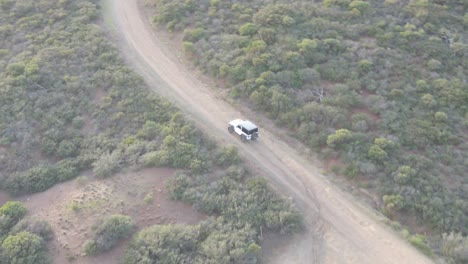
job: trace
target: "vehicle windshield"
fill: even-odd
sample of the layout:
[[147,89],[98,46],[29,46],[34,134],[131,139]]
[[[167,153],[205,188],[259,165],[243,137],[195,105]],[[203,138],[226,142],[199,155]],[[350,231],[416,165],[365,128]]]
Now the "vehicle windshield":
[[245,131],[248,135],[254,134],[254,133],[258,132],[258,128],[254,128],[256,129],[253,129]]

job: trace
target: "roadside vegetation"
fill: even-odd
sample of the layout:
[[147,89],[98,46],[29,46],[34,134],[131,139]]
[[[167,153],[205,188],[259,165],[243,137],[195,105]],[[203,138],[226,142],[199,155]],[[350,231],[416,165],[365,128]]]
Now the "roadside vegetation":
[[[263,112],[328,160],[339,159],[344,166],[334,165],[333,172],[344,175],[361,187],[367,188],[380,196],[380,208],[388,217],[421,234],[408,236],[409,241],[430,255],[432,251],[445,256],[449,261],[468,262],[467,242],[468,228],[468,185],[466,175],[468,168],[468,42],[468,21],[466,1],[413,1],[399,0],[371,1],[329,0],[318,2],[294,0],[284,4],[277,1],[238,1],[152,0],[147,2],[154,8],[153,22],[169,31],[183,34],[183,48],[188,58],[208,75],[226,81],[226,88],[234,98],[246,99],[251,106]],[[457,249],[446,251],[443,247],[448,243]],[[427,233],[432,235],[429,241],[423,235]]]
[[[109,177],[120,171],[151,167],[170,167],[180,169],[181,173],[169,184],[173,198],[194,204],[198,209],[211,216],[209,221],[193,226],[155,226],[143,231],[136,236],[125,258],[128,263],[138,262],[137,253],[149,244],[159,243],[164,230],[180,230],[183,235],[175,235],[161,242],[161,250],[169,250],[173,259],[185,259],[187,251],[169,247],[173,244],[182,245],[190,238],[197,247],[190,248],[190,253],[198,259],[218,263],[219,257],[230,261],[245,260],[251,263],[260,263],[261,235],[265,231],[294,232],[301,228],[301,216],[290,200],[284,199],[271,191],[264,180],[248,172],[237,153],[237,148],[230,146],[218,146],[186,120],[179,110],[166,100],[149,91],[141,78],[126,67],[98,24],[100,10],[98,1],[77,0],[0,1],[0,188],[15,195],[46,191],[55,184],[75,178],[85,171],[97,178]],[[8,263],[46,263],[48,259],[45,254],[43,241],[51,235],[46,223],[34,220],[16,225],[26,213],[24,205],[7,203],[5,213],[1,210],[2,258]],[[134,232],[134,223],[127,216],[111,216],[98,225],[84,247],[85,254],[93,255],[110,249],[119,241]],[[219,252],[210,252],[210,247],[224,245]],[[148,261],[156,262],[160,253],[150,255]],[[184,236],[202,229],[195,237]]]

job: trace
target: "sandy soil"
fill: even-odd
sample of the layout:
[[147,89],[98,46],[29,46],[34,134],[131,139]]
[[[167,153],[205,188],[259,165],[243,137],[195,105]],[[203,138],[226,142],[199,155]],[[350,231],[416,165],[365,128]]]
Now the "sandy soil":
[[[87,264],[97,263],[102,264],[117,264],[122,257],[130,239],[123,241],[110,251],[94,257],[83,256],[83,245],[92,235],[92,226],[101,218],[114,214],[122,214],[130,216],[135,222],[139,230],[155,224],[195,224],[207,217],[199,213],[189,205],[171,200],[165,188],[165,183],[168,178],[173,177],[174,169],[158,168],[156,169],[146,169],[136,172],[121,173],[104,180],[87,179],[83,178],[58,184],[44,192],[21,197],[17,199],[25,204],[28,209],[28,217],[33,216],[47,221],[52,227],[54,234],[53,240],[49,243],[49,252],[53,259],[53,263],[60,264],[69,263],[70,258],[74,258],[74,263]],[[152,196],[152,200],[144,200],[148,195]]]
[[[247,109],[239,110],[236,106],[225,101],[219,89],[215,89],[214,83],[196,73],[183,63],[179,52],[170,39],[152,29],[145,16],[140,2],[136,0],[105,0],[106,16],[105,20],[116,35],[116,43],[125,55],[129,63],[143,76],[150,87],[160,94],[172,100],[205,131],[221,142],[234,144],[238,147],[241,154],[251,167],[266,176],[280,192],[294,199],[306,218],[307,231],[292,238],[281,244],[278,236],[266,239],[264,247],[267,253],[266,263],[432,263],[424,256],[382,223],[382,216],[359,203],[353,196],[342,190],[321,173],[321,169],[304,154],[308,152],[284,133],[273,128],[272,124]],[[244,144],[237,138],[227,133],[226,125],[228,121],[238,117],[250,119],[261,126],[261,136],[258,141],[250,144]],[[269,247],[276,250],[268,252]]]

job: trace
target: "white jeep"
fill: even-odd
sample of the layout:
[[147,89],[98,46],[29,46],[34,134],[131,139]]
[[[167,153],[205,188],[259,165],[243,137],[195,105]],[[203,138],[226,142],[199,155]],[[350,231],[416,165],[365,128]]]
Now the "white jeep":
[[246,120],[236,119],[231,121],[230,121],[228,125],[228,130],[230,133],[234,133],[234,132],[239,135],[243,143],[244,142],[245,142],[257,139],[259,134],[257,126],[251,122]]

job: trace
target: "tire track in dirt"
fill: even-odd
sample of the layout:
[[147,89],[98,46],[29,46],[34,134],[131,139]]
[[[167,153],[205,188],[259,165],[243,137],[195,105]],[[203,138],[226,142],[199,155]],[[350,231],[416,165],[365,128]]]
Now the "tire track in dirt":
[[[271,263],[432,263],[429,259],[416,250],[398,236],[380,221],[377,214],[361,205],[351,196],[329,182],[312,163],[277,136],[262,128],[259,141],[251,144],[244,144],[227,132],[227,122],[234,118],[245,117],[256,120],[217,97],[215,90],[210,88],[204,83],[178,59],[173,47],[160,36],[153,32],[137,0],[105,0],[107,18],[113,21],[118,39],[117,44],[130,64],[140,73],[151,88],[176,103],[200,128],[220,141],[236,145],[241,154],[252,168],[263,172],[281,193],[293,197],[305,216],[307,229],[303,234],[295,236],[295,240],[281,252],[276,254],[273,259],[266,258]],[[262,127],[272,127],[270,124]]]

